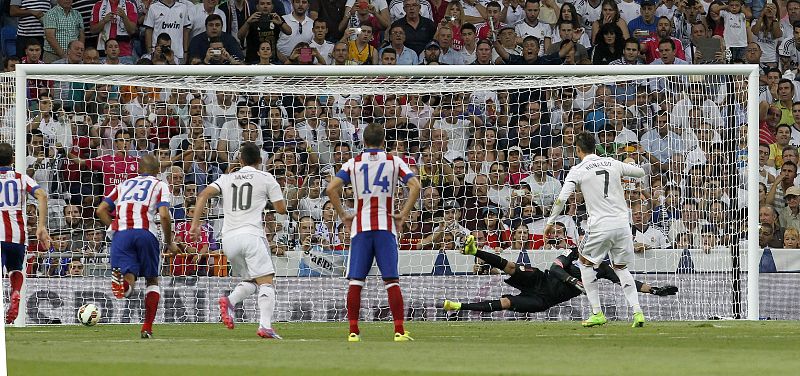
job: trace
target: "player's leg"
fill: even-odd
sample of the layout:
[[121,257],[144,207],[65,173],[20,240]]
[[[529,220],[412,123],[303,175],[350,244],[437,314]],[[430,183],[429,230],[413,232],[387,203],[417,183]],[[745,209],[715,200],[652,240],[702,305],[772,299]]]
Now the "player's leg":
[[633,324],[634,327],[642,327],[645,321],[643,313],[638,300],[638,292],[635,281],[627,267],[632,261],[633,247],[633,243],[631,233],[626,229],[618,234],[618,240],[615,245],[610,251],[613,264],[613,269],[620,281],[625,298],[632,309],[634,313]]
[[578,263],[586,295],[591,307],[592,315],[589,319],[585,320],[582,324],[587,327],[605,324],[607,321],[602,311],[599,291],[597,274],[594,268],[605,258],[606,252],[605,248],[607,243],[605,240],[607,234],[601,233],[586,233],[579,247],[580,258]]
[[[144,302],[145,304],[145,313],[144,322],[141,329],[141,338],[152,338],[152,328],[156,315],[160,298],[160,290],[158,282],[158,277],[160,273],[161,259],[160,245],[158,240],[153,234],[146,230],[131,230],[136,232],[136,240],[135,244],[138,251],[138,260],[140,271],[139,275],[144,277],[146,285]],[[131,273],[126,273],[126,281]]]
[[227,296],[223,296],[218,299],[221,320],[226,327],[230,329],[234,329],[235,306],[243,301],[249,296],[256,293],[258,286],[250,277],[247,271],[247,265],[244,258],[243,245],[239,237],[227,237],[222,240],[222,249],[231,265],[232,275],[243,277],[243,280],[237,284],[234,288]]
[[271,275],[259,277],[254,280],[258,287],[258,293],[257,302],[260,313],[259,320],[259,328],[256,334],[263,338],[282,339],[282,337],[278,335],[272,327],[272,317],[276,303],[276,293],[273,282],[274,278],[274,274],[269,274]]
[[136,243],[137,239],[136,230],[126,230],[115,233],[111,243],[110,258],[112,270],[111,285],[113,295],[118,299],[122,299],[131,295],[135,285],[136,277],[140,272],[139,261]]
[[396,237],[391,231],[370,231],[373,238],[373,247],[377,265],[381,273],[384,282],[388,297],[388,301],[394,324],[395,341],[406,341],[413,340],[404,329],[404,303],[399,281],[398,258],[398,246]]
[[506,274],[511,275],[516,271],[516,264],[493,253],[483,251],[476,248],[475,243],[474,236],[469,235],[462,250],[462,253],[468,255],[473,255],[479,258],[491,266],[498,269],[503,270]]
[[360,341],[360,331],[358,324],[360,315],[361,299],[361,292],[365,284],[365,280],[373,263],[374,255],[372,247],[372,240],[369,236],[370,232],[360,232],[351,239],[351,249],[348,264],[347,277],[349,284],[346,303],[349,326],[349,335],[348,340],[354,342]]
[[247,247],[244,251],[248,274],[254,277],[253,280],[258,285],[257,292],[257,305],[259,309],[259,328],[256,334],[262,338],[283,339],[272,329],[272,317],[276,303],[276,293],[273,281],[275,272],[274,266],[271,259],[269,247],[265,238],[257,237],[248,235]]
[[445,300],[443,307],[446,311],[456,311],[463,310],[485,312],[492,312],[496,311],[507,310],[511,308],[511,300],[507,297],[503,297],[497,300],[489,300],[471,303],[461,303],[449,300]]
[[0,242],[0,253],[2,253],[2,264],[8,272],[11,287],[10,302],[9,307],[6,313],[5,323],[10,324],[14,322],[18,316],[21,297],[21,290],[24,280],[24,273],[22,269],[24,263],[25,249],[25,245],[9,242]]
[[[505,272],[511,276],[506,281],[507,284],[523,292],[541,291],[541,284],[546,275],[540,270],[535,268],[531,269],[524,268],[493,254],[489,254],[507,262]],[[505,295],[497,300],[490,300],[472,303],[461,303],[448,300],[445,300],[443,307],[446,311],[467,310],[489,312],[512,309],[519,312],[528,312],[515,309],[512,295]]]

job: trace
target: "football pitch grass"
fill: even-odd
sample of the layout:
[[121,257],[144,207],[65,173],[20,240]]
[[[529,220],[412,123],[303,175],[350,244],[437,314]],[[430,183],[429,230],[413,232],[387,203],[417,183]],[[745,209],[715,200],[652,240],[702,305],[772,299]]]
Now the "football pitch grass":
[[416,342],[393,343],[391,322],[361,324],[362,343],[347,343],[347,323],[277,323],[274,328],[286,339],[280,341],[259,339],[254,324],[240,324],[232,331],[219,324],[175,324],[154,326],[155,339],[139,340],[139,325],[47,326],[5,329],[9,375],[145,375],[339,375],[582,375],[797,375],[800,368],[800,322],[763,321],[759,322],[714,321],[710,322],[648,322],[644,328],[631,328],[628,323],[612,322],[602,327],[582,328],[578,322],[410,322],[405,324]]

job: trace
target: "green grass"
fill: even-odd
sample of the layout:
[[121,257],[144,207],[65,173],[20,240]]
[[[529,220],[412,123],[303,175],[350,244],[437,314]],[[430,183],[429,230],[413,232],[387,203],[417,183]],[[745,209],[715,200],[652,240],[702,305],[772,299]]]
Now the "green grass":
[[416,341],[408,343],[393,343],[391,323],[362,323],[362,343],[347,343],[347,323],[280,323],[275,328],[285,337],[283,341],[263,340],[255,336],[256,326],[239,324],[232,332],[217,324],[156,325],[154,340],[138,339],[139,325],[101,325],[96,327],[62,326],[6,328],[7,354],[9,375],[170,375],[336,375],[486,375],[491,374],[536,375],[785,375],[796,374],[800,368],[800,322],[654,322],[641,329],[632,329],[627,324],[614,322],[603,327],[584,329],[576,322],[411,322],[406,325]]

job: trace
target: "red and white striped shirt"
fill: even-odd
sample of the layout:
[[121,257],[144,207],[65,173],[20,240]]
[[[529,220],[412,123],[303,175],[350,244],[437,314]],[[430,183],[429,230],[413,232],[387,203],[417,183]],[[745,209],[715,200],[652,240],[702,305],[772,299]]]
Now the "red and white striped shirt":
[[169,207],[171,196],[168,184],[150,175],[140,175],[124,181],[114,188],[104,200],[114,209],[116,207],[116,216],[112,223],[111,228],[114,232],[131,229],[141,229],[148,230],[158,237],[158,228],[155,217],[159,208],[163,206]]
[[353,221],[351,232],[351,238],[359,232],[366,231],[387,230],[397,234],[393,219],[393,200],[397,186],[398,177],[405,183],[415,175],[401,158],[394,157],[380,149],[365,149],[363,153],[347,161],[336,175],[346,183],[352,183],[356,205],[356,216]]
[[27,219],[26,210],[27,194],[33,194],[36,190],[40,188],[36,181],[27,175],[16,172],[10,167],[0,167],[0,219],[2,219],[2,226],[0,226],[0,240],[20,244],[26,244],[26,229]]

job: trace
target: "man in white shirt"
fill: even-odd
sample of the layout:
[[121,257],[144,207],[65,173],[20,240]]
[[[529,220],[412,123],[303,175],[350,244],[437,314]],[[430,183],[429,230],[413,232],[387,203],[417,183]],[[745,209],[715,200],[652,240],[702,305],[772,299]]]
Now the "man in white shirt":
[[313,20],[305,15],[309,5],[308,0],[292,0],[293,12],[283,16],[284,21],[290,28],[292,32],[288,33],[283,29],[277,42],[278,58],[285,63],[288,61],[288,57],[292,52],[296,45],[301,42],[310,43],[313,38]]
[[539,56],[543,56],[545,52],[549,50],[552,39],[552,29],[551,25],[539,21],[540,5],[539,1],[530,1],[530,0],[525,3],[525,18],[520,22],[516,24],[515,29],[518,38],[517,43],[521,44],[522,39],[531,35],[536,37],[540,42]]
[[668,249],[670,245],[663,231],[651,223],[652,213],[648,203],[643,203],[638,201],[634,201],[631,206],[632,218],[632,231],[634,239],[634,252],[638,253],[642,253],[650,249]]
[[552,205],[556,196],[562,187],[560,182],[555,178],[547,174],[549,163],[547,156],[543,154],[537,154],[533,156],[531,164],[531,174],[520,182],[529,185],[534,198],[534,202],[541,207],[548,207]]
[[185,56],[188,52],[191,24],[188,15],[189,11],[184,3],[173,0],[159,0],[152,3],[148,10],[143,24],[145,27],[145,47],[147,52],[151,53],[157,42],[154,36],[158,36],[164,33],[169,34],[171,41],[171,49],[179,63],[182,64]]
[[334,48],[334,44],[325,39],[328,33],[328,27],[326,21],[318,19],[313,22],[313,38],[309,45],[311,48],[315,48],[326,61],[318,61],[314,57],[314,63],[329,64],[332,60],[332,56]]
[[578,165],[572,167],[554,204],[545,229],[546,236],[554,233],[555,218],[560,215],[567,201],[576,189],[580,189],[584,197],[588,214],[588,223],[586,234],[579,249],[580,254],[579,265],[586,294],[591,306],[592,316],[581,324],[586,327],[596,326],[605,324],[607,320],[602,312],[597,281],[597,274],[594,267],[600,264],[607,256],[611,257],[614,272],[619,277],[624,295],[634,312],[633,327],[643,327],[645,319],[638,301],[636,285],[630,272],[627,267],[633,260],[633,240],[629,225],[630,211],[626,202],[621,181],[623,177],[641,178],[645,176],[645,171],[637,166],[620,162],[611,158],[602,158],[594,154],[596,147],[595,135],[588,133],[580,133],[575,138],[576,152],[581,161]]
[[189,20],[191,28],[190,35],[190,39],[206,31],[205,22],[207,17],[213,14],[219,15],[222,19],[223,27],[222,25],[222,30],[226,30],[226,17],[224,12],[217,7],[220,1],[218,0],[204,0],[200,3],[194,4],[189,10]]

